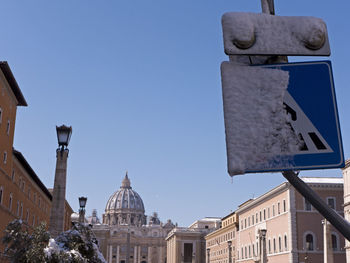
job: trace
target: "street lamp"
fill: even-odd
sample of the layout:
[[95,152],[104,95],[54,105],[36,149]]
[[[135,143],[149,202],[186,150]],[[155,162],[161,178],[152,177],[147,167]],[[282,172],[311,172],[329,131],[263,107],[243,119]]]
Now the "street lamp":
[[59,146],[61,147],[61,151],[63,150],[64,146],[68,146],[71,136],[72,132],[72,128],[70,125],[70,127],[63,125],[61,126],[56,126],[57,135],[58,141]]
[[85,208],[87,200],[87,197],[79,197],[79,203],[80,207],[79,212],[79,221],[80,223],[84,223],[85,219]]
[[52,196],[51,214],[50,215],[49,231],[53,237],[57,237],[60,233],[64,231],[65,204],[66,182],[67,164],[68,152],[69,154],[68,146],[72,132],[72,127],[70,127],[64,125],[60,126],[56,126],[57,137],[59,146],[56,152],[56,165],[54,185]]
[[228,250],[229,256],[228,254],[229,260],[229,261],[227,262],[232,263],[232,242],[230,239],[228,242],[227,240],[228,246]]

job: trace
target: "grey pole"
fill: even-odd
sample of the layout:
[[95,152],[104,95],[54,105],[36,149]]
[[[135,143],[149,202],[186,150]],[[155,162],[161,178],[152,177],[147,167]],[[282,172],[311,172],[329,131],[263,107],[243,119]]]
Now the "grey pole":
[[284,171],[282,174],[297,191],[307,200],[313,205],[315,209],[331,223],[346,239],[350,241],[350,225],[348,221],[347,221],[331,208],[305,183],[300,179],[294,171]]

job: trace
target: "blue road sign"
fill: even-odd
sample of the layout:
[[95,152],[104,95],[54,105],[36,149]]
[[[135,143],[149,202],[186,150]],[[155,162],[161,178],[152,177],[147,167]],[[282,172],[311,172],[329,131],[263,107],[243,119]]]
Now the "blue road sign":
[[258,67],[276,68],[289,72],[289,82],[287,92],[283,100],[286,111],[290,116],[292,128],[298,132],[299,138],[303,144],[297,153],[293,156],[292,167],[277,167],[264,170],[248,170],[245,172],[261,172],[291,170],[323,169],[328,168],[339,168],[344,167],[344,156],[337,107],[333,78],[331,61],[318,61],[316,62],[309,62],[263,65]]

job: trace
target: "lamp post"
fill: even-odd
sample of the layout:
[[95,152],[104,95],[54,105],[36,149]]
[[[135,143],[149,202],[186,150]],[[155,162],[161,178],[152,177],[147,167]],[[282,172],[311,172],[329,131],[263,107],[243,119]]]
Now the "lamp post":
[[85,208],[87,200],[87,197],[79,197],[79,203],[80,207],[79,212],[79,223],[84,223],[85,221]]
[[49,231],[53,237],[57,237],[64,229],[65,205],[66,181],[67,164],[68,152],[69,154],[68,146],[72,132],[72,127],[70,127],[64,125],[60,126],[56,126],[56,129],[59,147],[56,151],[56,165],[54,185],[52,196],[52,202],[50,218]]
[[228,246],[228,258],[229,256],[228,261],[230,263],[232,263],[232,242],[230,239],[228,242],[227,240]]

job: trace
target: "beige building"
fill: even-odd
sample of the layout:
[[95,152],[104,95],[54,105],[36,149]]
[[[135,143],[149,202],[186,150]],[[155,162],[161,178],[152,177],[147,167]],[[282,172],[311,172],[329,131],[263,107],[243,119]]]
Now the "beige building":
[[[240,206],[236,211],[239,222],[239,230],[236,236],[236,262],[262,262],[262,258],[265,253],[269,263],[292,262],[290,263],[315,262],[323,262],[323,239],[324,235],[322,222],[323,218],[287,181],[271,190],[263,195]],[[343,182],[342,178],[302,178],[318,195],[340,214],[343,214]],[[330,227],[331,242],[333,250],[333,256],[334,262],[340,263],[345,262],[344,239],[341,234],[332,227]],[[266,244],[262,243],[259,238],[266,230]],[[222,260],[218,263],[224,263],[229,261]]]
[[221,218],[212,218],[208,217],[203,219],[196,221],[188,227],[176,227],[170,232],[166,238],[167,244],[167,263],[204,263],[206,256],[206,248],[205,241],[204,237],[209,233],[215,230],[220,228],[221,222]]
[[[344,213],[345,219],[349,221],[350,223],[350,159],[349,159],[345,161],[345,166],[343,169],[344,189]],[[345,244],[346,254],[346,262],[350,262],[350,242],[346,240]]]
[[219,229],[212,232],[205,236],[206,246],[206,263],[213,262],[211,263],[227,262],[229,263],[236,262],[235,250],[236,244],[236,235],[238,228],[238,222],[237,217],[235,211],[222,219],[222,227]]
[[94,232],[98,240],[101,251],[108,263],[163,263],[167,262],[167,255],[165,238],[170,231],[175,227],[169,219],[164,225],[159,219],[157,213],[155,213],[147,219],[143,202],[140,196],[136,191],[132,189],[130,181],[126,173],[121,186],[116,192],[112,194],[108,201],[103,215],[102,224],[98,220],[96,212],[87,220],[92,223]]

